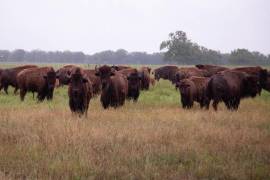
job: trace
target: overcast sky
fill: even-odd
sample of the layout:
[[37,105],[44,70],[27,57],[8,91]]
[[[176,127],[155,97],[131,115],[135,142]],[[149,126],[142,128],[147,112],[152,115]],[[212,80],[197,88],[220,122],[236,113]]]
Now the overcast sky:
[[116,50],[121,48],[131,51],[159,52],[159,46],[162,41],[167,39],[169,33],[178,30],[182,30],[186,32],[188,36],[192,41],[211,49],[219,50],[222,52],[229,52],[236,48],[246,48],[253,51],[259,51],[266,54],[270,54],[270,0],[0,0],[0,49],[4,49],[13,50],[19,48],[30,50],[36,49],[47,50],[61,50],[82,51],[89,54],[109,49]]

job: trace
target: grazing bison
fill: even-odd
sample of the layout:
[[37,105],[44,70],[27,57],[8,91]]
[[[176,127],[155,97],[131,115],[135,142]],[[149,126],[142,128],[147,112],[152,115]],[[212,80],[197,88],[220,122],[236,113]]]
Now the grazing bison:
[[123,70],[124,69],[128,69],[132,67],[120,65],[114,65],[110,67],[114,69],[117,71]]
[[14,87],[14,93],[15,95],[18,89],[18,86],[16,78],[19,72],[20,73],[22,70],[30,68],[35,68],[38,66],[34,65],[24,65],[22,66],[15,67],[13,68],[3,69],[1,74],[0,83],[0,91],[4,88],[5,93],[8,94],[8,86],[10,85]]
[[36,92],[38,93],[37,97],[39,101],[43,101],[46,96],[49,101],[53,98],[53,93],[55,85],[56,79],[56,74],[53,68],[51,67],[42,67],[40,68],[32,68],[26,69],[20,72],[17,76],[18,88],[19,86],[20,92],[20,97],[23,102],[25,96],[28,91],[32,92]]
[[155,80],[159,81],[160,78],[167,80],[170,80],[174,85],[175,81],[175,75],[178,70],[179,70],[177,66],[169,65],[165,65],[167,66],[163,66],[154,70],[153,72],[154,74]]
[[72,69],[79,67],[75,65],[66,65],[56,71],[56,74],[58,78],[59,82],[59,86],[68,85],[69,80],[68,78],[70,75],[72,71]]
[[120,73],[119,73],[109,66],[105,65],[98,68],[96,68],[96,76],[100,77],[102,85],[101,99],[100,99],[104,109],[108,108],[110,106],[115,108],[124,105],[128,90],[128,83],[126,78]]
[[93,95],[93,91],[91,82],[88,78],[84,76],[84,73],[81,68],[75,68],[71,73],[68,78],[68,87],[69,105],[70,109],[73,113],[84,114],[87,116],[87,112],[89,107],[90,98],[91,99]]
[[259,78],[260,88],[259,93],[260,91],[259,95],[261,92],[262,88],[264,88],[265,89],[267,85],[267,70],[262,68],[258,66],[254,67],[242,67],[231,69],[233,70],[247,73],[248,74],[256,76]]
[[91,81],[93,89],[93,95],[95,96],[99,94],[100,94],[101,90],[101,82],[100,78],[95,75],[95,70],[89,69],[84,69],[84,72],[87,76],[90,81]]
[[149,90],[150,82],[150,78],[151,68],[147,67],[143,67],[140,69],[141,77],[141,90]]
[[199,64],[195,66],[198,68],[204,70],[206,70],[209,74],[211,76],[217,73],[225,70],[229,70],[230,69],[225,67],[213,65],[205,65]]
[[195,67],[184,67],[182,68],[178,68],[180,69],[176,72],[175,77],[175,81],[178,82],[179,82],[184,79],[189,78],[193,76],[202,77],[209,77],[209,73],[205,70],[202,70]]
[[228,71],[223,71],[216,74],[211,77],[208,84],[206,92],[207,93],[207,97],[211,100],[213,100],[213,107],[216,111],[217,110],[218,102],[223,101],[228,109],[231,110],[237,110],[239,106],[240,102],[241,99],[247,97],[255,97],[259,92],[260,91],[259,86],[259,80],[257,76],[251,75],[248,74],[243,72],[230,70],[226,70]]
[[206,107],[208,110],[210,101],[206,95],[206,90],[209,79],[210,78],[200,77],[196,77],[194,76],[176,83],[176,87],[179,88],[179,93],[180,91],[181,97],[182,107],[187,109],[192,107],[193,106],[193,102],[195,101],[199,103],[201,108]]

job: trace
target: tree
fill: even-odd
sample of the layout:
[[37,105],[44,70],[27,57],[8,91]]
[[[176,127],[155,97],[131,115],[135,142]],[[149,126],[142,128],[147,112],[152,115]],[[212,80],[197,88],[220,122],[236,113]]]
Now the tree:
[[164,50],[164,49],[168,50],[164,53],[164,60],[168,62],[173,62],[181,64],[188,64],[207,63],[218,64],[219,60],[221,62],[222,57],[220,53],[216,51],[208,49],[195,43],[188,39],[186,33],[182,31],[177,31],[174,33],[170,33],[169,36],[169,40],[163,41],[160,45],[160,50]]

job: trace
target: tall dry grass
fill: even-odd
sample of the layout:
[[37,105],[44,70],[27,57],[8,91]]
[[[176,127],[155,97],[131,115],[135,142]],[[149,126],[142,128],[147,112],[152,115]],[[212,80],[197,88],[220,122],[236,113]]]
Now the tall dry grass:
[[[192,110],[184,110],[180,107],[178,93],[166,82],[162,81],[156,88],[144,93],[138,103],[127,102],[125,106],[118,109],[103,110],[97,98],[91,101],[88,118],[80,118],[71,115],[67,105],[66,89],[57,90],[55,98],[53,102],[36,103],[29,95],[24,103],[19,102],[19,97],[0,94],[0,118],[0,179],[146,179],[270,179],[270,102],[267,98],[261,97],[242,101],[238,112],[228,112],[222,104],[218,112],[201,110],[197,104]],[[158,98],[153,96],[163,96]]]

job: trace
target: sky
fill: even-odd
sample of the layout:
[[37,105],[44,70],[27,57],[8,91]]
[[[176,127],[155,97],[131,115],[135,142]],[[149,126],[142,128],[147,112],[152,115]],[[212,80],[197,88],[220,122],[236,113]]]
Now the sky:
[[82,51],[89,54],[106,50],[110,50],[125,49],[129,51],[159,52],[159,46],[162,41],[168,39],[168,33],[180,30],[185,31],[189,39],[205,47],[226,53],[237,48],[244,48],[254,51],[259,51],[265,54],[270,54],[270,0],[0,0],[0,49],[5,49],[10,50],[19,49],[32,50],[37,49],[49,51],[61,50]]

